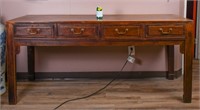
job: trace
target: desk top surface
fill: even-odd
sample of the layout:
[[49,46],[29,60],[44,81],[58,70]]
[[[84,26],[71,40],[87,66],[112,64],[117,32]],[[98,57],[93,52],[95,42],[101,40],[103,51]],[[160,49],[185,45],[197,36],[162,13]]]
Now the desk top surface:
[[131,21],[148,22],[162,21],[173,22],[187,22],[192,21],[192,20],[181,17],[176,15],[168,14],[145,14],[141,15],[104,15],[103,19],[101,20],[97,20],[95,15],[28,15],[13,19],[8,21],[8,22],[13,23],[37,23],[44,22],[42,23],[49,22],[105,22],[126,21],[130,22]]

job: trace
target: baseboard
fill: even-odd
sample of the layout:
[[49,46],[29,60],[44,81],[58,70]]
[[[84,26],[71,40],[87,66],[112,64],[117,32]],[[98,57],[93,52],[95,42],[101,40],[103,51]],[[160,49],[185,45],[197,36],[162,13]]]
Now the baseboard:
[[[73,78],[112,78],[119,72],[36,72],[35,74],[35,78],[38,79],[56,79]],[[161,77],[166,77],[167,72],[165,71],[137,71],[133,71],[129,72],[122,72],[119,77],[120,78],[144,78]],[[17,75],[17,79],[20,80],[28,79],[28,72],[18,72]],[[181,69],[177,71],[175,71],[175,78],[177,78],[181,76],[182,71]]]

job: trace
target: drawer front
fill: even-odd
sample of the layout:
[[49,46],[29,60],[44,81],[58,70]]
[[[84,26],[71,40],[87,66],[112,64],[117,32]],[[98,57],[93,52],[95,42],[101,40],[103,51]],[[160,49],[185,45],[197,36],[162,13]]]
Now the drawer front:
[[137,38],[141,37],[142,33],[142,26],[104,26],[103,30],[103,34],[104,38],[109,39],[128,39]]
[[53,24],[21,24],[17,25],[16,23],[14,31],[15,37],[32,37],[41,38],[39,37],[43,38],[48,37],[53,37]]
[[182,25],[150,25],[148,26],[147,27],[147,37],[149,36],[153,37],[162,36],[173,36],[171,37],[176,36],[183,36],[184,34],[184,26]]
[[71,39],[76,38],[98,38],[98,25],[92,24],[58,24],[58,34],[59,38],[73,38]]

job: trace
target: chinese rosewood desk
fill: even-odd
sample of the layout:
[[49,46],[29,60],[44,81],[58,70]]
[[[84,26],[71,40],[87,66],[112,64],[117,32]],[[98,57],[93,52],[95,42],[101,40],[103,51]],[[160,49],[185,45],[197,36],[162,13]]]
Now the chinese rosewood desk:
[[[94,15],[29,15],[7,21],[7,66],[8,86],[9,104],[17,104],[17,94],[16,71],[16,56],[20,51],[20,46],[26,46],[30,47],[39,46],[129,46],[133,45],[137,46],[154,45],[159,45],[171,47],[175,45],[180,45],[180,51],[184,56],[184,78],[183,82],[184,90],[183,101],[187,103],[191,103],[192,91],[192,70],[193,48],[194,44],[193,27],[193,23],[191,20],[187,19],[174,15],[105,15],[102,20],[97,20]],[[32,75],[30,79],[34,79],[34,63],[28,65],[29,67],[29,71]],[[30,51],[34,51],[34,50],[30,48]]]

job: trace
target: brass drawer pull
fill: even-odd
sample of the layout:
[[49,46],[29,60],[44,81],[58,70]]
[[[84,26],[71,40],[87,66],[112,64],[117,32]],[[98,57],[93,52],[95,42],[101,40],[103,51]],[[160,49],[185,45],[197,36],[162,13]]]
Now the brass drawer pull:
[[39,34],[40,33],[40,29],[34,28],[28,28],[27,30],[28,34],[33,35]]
[[76,32],[74,28],[71,28],[71,32],[73,32],[73,34],[78,35],[82,34],[85,30],[84,28],[81,28],[79,32],[77,30]]
[[158,30],[162,33],[161,34],[165,35],[169,35],[172,31],[174,29],[171,28],[170,27],[168,31],[164,31],[163,28],[161,28]]
[[128,28],[127,28],[122,32],[118,31],[120,30],[116,28],[115,31],[118,32],[116,33],[120,35],[124,35],[128,32]]

